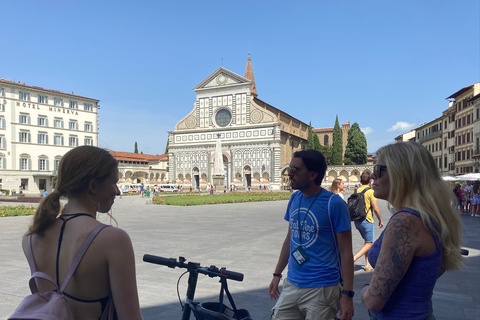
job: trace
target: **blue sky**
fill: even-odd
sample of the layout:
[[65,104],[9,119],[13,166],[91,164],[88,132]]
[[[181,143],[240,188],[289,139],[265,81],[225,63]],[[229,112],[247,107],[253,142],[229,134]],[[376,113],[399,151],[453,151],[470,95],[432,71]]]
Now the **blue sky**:
[[480,7],[479,0],[305,1],[110,1],[31,1],[18,0],[2,2],[0,68],[0,77],[40,87],[74,93],[100,100],[99,123],[99,146],[118,151],[133,152],[135,140],[141,152],[152,154],[164,154],[168,131],[193,108],[195,93],[192,89],[220,66],[243,76],[250,51],[259,98],[316,128],[333,127],[337,114],[341,124],[357,122],[366,134],[369,152],[375,152],[380,146],[393,142],[395,137],[423,123],[437,118],[449,106],[446,97],[466,86],[480,81]]

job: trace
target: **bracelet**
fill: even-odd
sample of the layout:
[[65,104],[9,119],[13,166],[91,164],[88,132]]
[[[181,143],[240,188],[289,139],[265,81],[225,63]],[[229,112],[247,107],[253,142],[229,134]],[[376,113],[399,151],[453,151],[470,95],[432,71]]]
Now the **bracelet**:
[[280,273],[273,273],[273,276],[276,277],[282,278],[282,274]]

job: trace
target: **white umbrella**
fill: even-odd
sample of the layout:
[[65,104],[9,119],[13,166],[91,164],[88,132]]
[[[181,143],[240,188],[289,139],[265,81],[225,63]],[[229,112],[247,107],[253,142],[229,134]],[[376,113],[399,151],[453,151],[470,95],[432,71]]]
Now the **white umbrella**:
[[459,180],[480,180],[480,173],[469,173],[467,174],[461,175],[456,177],[458,181]]
[[456,181],[457,179],[456,177],[448,176],[442,176],[443,180],[448,181]]

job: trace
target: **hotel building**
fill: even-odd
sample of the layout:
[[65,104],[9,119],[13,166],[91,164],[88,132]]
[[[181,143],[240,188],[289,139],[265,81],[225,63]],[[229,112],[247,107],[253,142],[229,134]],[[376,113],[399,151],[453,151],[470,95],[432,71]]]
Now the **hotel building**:
[[56,173],[60,159],[66,152],[79,145],[98,145],[98,118],[99,100],[53,90],[22,84],[0,79],[0,189],[6,189],[12,192],[37,195],[46,190],[51,191],[54,186]]

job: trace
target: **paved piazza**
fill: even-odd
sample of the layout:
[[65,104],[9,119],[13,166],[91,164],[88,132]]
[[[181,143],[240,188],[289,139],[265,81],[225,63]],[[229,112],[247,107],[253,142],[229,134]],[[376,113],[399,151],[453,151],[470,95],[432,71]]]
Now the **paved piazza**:
[[[267,319],[274,302],[268,296],[267,290],[288,225],[283,219],[287,201],[179,207],[147,205],[145,197],[131,196],[116,200],[113,212],[120,226],[130,234],[135,249],[139,295],[143,316],[145,320],[164,319],[180,319],[181,312],[176,291],[176,283],[183,270],[143,263],[142,258],[145,253],[169,257],[183,256],[190,260],[208,266],[212,264],[246,274],[243,282],[230,281],[229,286],[238,307],[248,309],[255,319]],[[462,216],[465,227],[464,246],[470,250],[470,255],[466,260],[466,267],[461,271],[447,273],[440,278],[434,292],[434,314],[438,320],[467,319],[480,319],[480,218]],[[21,300],[28,292],[29,268],[21,250],[20,239],[32,217],[9,217],[0,219],[0,320],[4,320],[10,315]],[[361,304],[359,294],[361,287],[370,280],[371,274],[363,271],[364,261],[362,257],[355,266],[355,319],[368,319],[365,307]],[[214,301],[218,298],[219,280],[200,275],[196,295],[200,301]],[[354,228],[353,233],[354,251],[358,250],[364,242]],[[378,201],[385,224],[390,214],[385,201]],[[187,275],[180,282],[181,297],[184,298],[187,285]],[[375,238],[381,233],[376,226]],[[107,223],[106,215],[102,215],[101,220]]]

